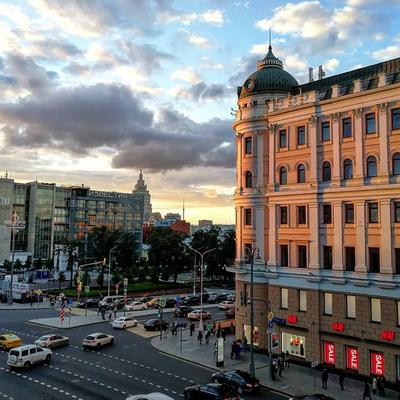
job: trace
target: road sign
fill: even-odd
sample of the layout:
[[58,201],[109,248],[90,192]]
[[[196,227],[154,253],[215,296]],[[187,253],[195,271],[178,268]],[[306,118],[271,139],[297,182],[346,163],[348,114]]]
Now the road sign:
[[271,349],[274,350],[279,348],[279,340],[278,335],[274,332],[272,332],[271,335]]
[[90,286],[85,286],[85,293],[88,294],[90,290]]
[[123,281],[124,288],[125,287],[129,286],[128,285],[128,278],[124,278]]
[[166,306],[166,298],[160,298],[158,302],[159,306],[163,308]]
[[315,368],[319,365],[319,361],[315,361],[311,363],[311,368]]
[[274,316],[273,312],[271,311],[270,311],[267,316],[268,320],[271,321],[273,320]]
[[274,323],[272,321],[268,321],[268,331],[271,332],[273,331],[274,327]]
[[40,296],[42,294],[42,290],[40,289],[36,289],[35,292],[36,295]]
[[180,308],[181,298],[180,296],[176,296],[176,308]]

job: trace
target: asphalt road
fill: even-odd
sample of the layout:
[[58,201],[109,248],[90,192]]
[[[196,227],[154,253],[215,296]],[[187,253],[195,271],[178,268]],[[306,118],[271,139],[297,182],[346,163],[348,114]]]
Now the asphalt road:
[[[52,330],[70,337],[70,346],[54,350],[50,366],[38,365],[27,371],[10,372],[6,365],[6,352],[0,352],[0,398],[8,400],[30,399],[35,400],[61,400],[70,399],[93,400],[122,400],[130,395],[157,391],[165,393],[177,400],[183,398],[184,387],[194,383],[209,383],[212,371],[160,353],[151,346],[150,340],[129,332],[113,330],[110,324],[103,324],[64,330]],[[50,333],[48,329],[26,323],[28,319],[56,316],[57,312],[50,310],[38,310],[33,308],[32,310],[0,312],[0,329],[14,332],[23,339],[24,343],[30,343],[43,334]],[[112,334],[116,339],[116,343],[99,351],[84,351],[81,347],[82,337],[97,331]],[[258,395],[249,397],[253,399],[279,400],[288,398],[272,392],[263,391]],[[213,318],[224,316],[224,311],[212,309]],[[136,319],[142,322],[150,318],[144,316]],[[166,319],[175,319],[170,315],[166,315]]]

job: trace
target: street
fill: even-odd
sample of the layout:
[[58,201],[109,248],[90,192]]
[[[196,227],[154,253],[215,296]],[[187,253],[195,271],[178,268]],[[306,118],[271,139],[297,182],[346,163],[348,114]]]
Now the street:
[[[61,330],[50,330],[70,337],[70,346],[53,350],[53,358],[50,365],[37,365],[27,371],[9,371],[6,364],[7,354],[3,350],[0,354],[0,396],[7,400],[32,399],[75,399],[88,400],[125,399],[129,395],[159,391],[178,399],[183,397],[184,387],[196,383],[210,383],[211,370],[160,353],[151,346],[149,339],[130,332],[113,330],[108,322],[90,326]],[[0,311],[0,325],[2,332],[8,331],[16,333],[25,343],[31,343],[40,336],[51,331],[46,328],[26,323],[27,320],[38,317],[43,318],[56,316],[58,312],[51,310],[32,310]],[[81,346],[82,338],[87,334],[100,331],[114,335],[116,344],[97,351],[84,351]],[[288,398],[272,392],[264,392],[250,398],[280,400]],[[214,307],[211,311],[214,317],[223,317],[225,312]],[[143,322],[150,318],[143,316],[136,319]],[[172,319],[171,314],[166,314],[166,319]]]

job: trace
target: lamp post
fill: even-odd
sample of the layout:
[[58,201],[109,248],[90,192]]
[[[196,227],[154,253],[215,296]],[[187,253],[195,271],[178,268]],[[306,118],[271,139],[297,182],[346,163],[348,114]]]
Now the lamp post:
[[112,252],[119,246],[115,246],[111,248],[109,254],[108,274],[108,296],[110,296],[111,282],[111,258]]
[[201,263],[200,266],[200,319],[199,330],[203,331],[203,281],[204,261],[204,255],[213,251],[217,248],[213,248],[202,253],[195,249],[190,246],[188,246],[190,249],[200,256]]

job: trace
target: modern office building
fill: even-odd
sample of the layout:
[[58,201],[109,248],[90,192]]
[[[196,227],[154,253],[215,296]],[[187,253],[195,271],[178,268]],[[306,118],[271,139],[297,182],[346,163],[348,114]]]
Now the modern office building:
[[257,63],[257,70],[239,87],[236,117],[233,127],[236,133],[237,153],[237,185],[235,196],[237,246],[235,266],[237,298],[236,324],[238,337],[250,339],[250,309],[249,305],[251,254],[254,254],[254,342],[257,347],[278,352],[288,352],[292,358],[307,364],[317,362],[361,376],[384,375],[389,382],[400,381],[400,58],[380,63],[300,85],[283,67],[283,63],[275,57],[270,46],[267,56]]
[[[60,244],[65,238],[81,240],[86,245],[88,235],[91,229],[96,226],[105,226],[115,229],[121,229],[135,234],[138,245],[142,245],[142,233],[144,202],[144,196],[135,194],[92,190],[88,187],[82,186],[74,186],[68,187],[58,186],[54,183],[31,182],[27,183],[18,183],[6,177],[0,179],[0,217],[2,222],[10,220],[12,212],[16,211],[20,219],[25,221],[25,228],[18,231],[15,243],[16,259],[23,261],[29,256],[34,259],[48,259],[54,256],[54,244]],[[0,228],[0,263],[11,257],[11,230],[1,223]]]

